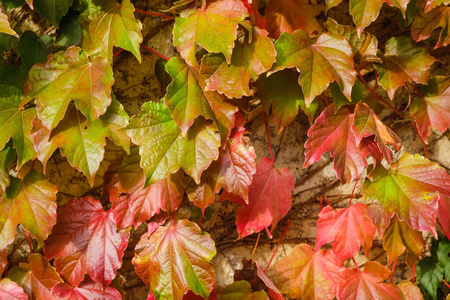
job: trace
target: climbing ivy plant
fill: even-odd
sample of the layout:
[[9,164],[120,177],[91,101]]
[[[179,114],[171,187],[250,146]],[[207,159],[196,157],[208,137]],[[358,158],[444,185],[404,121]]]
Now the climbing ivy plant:
[[[130,231],[144,223],[149,227],[134,247],[134,271],[150,289],[149,299],[281,299],[285,297],[307,299],[439,299],[450,278],[449,241],[441,236],[428,257],[423,258],[424,231],[438,239],[440,232],[450,237],[450,176],[443,167],[428,159],[426,145],[432,133],[444,133],[450,125],[450,76],[432,76],[430,69],[441,63],[432,54],[437,50],[448,51],[450,6],[448,0],[408,1],[386,1],[390,9],[380,1],[351,0],[345,1],[326,0],[319,19],[306,0],[258,0],[175,1],[170,9],[158,13],[139,10],[128,0],[2,0],[0,8],[0,47],[3,53],[16,53],[17,61],[2,60],[0,68],[0,267],[0,295],[18,299],[121,299],[123,292],[114,281],[130,239]],[[183,201],[190,201],[203,212],[215,201],[230,201],[238,207],[235,219],[238,240],[265,231],[271,237],[278,223],[291,211],[295,180],[288,168],[276,168],[269,137],[270,157],[258,157],[247,134],[256,111],[257,117],[274,119],[280,134],[296,117],[310,121],[302,168],[316,164],[327,151],[331,155],[336,176],[342,184],[363,182],[362,192],[365,202],[352,203],[353,193],[347,206],[333,209],[331,202],[318,213],[316,246],[302,243],[273,266],[276,275],[273,283],[256,262],[248,261],[258,282],[239,280],[224,288],[215,287],[215,270],[212,260],[216,253],[215,241],[195,221],[182,218],[176,213]],[[124,49],[142,61],[141,46],[162,58],[168,85],[163,99],[144,103],[139,114],[130,117],[113,93],[115,57]],[[60,154],[92,184],[104,158],[107,139],[123,149],[124,157],[109,165],[103,177],[103,198],[87,196],[57,203],[58,188],[46,174],[48,159]],[[173,24],[173,44],[179,53],[170,59],[143,45],[142,25],[135,15],[139,12]],[[416,153],[397,154],[402,150],[402,140],[383,120],[380,113],[395,115],[398,122],[410,122],[422,143],[425,157]],[[397,10],[403,34],[380,42],[370,27],[383,9]],[[19,30],[21,24],[10,25],[12,11],[36,9],[53,27],[44,34]],[[18,225],[28,236],[31,254],[20,263],[9,260]],[[376,235],[387,254],[387,266],[372,260],[359,267],[353,256],[362,249],[368,258]],[[393,282],[397,258],[406,252],[406,265],[413,270],[409,281]],[[348,5],[352,23],[342,24],[328,16],[337,6]],[[409,94],[409,101],[400,95]]]

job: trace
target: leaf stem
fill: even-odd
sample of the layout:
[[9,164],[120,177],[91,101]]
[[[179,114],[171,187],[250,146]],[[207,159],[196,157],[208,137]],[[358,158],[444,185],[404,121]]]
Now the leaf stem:
[[26,233],[29,246],[30,250],[30,254],[33,254],[33,249],[30,235],[28,231],[26,229]]
[[120,49],[116,51],[113,55],[113,58],[117,57],[117,56],[125,49],[121,48]]
[[146,11],[136,8],[135,7],[135,11],[138,12],[148,15],[157,17],[161,17],[167,19],[171,19],[169,18],[173,19],[173,16],[172,16],[156,13]]
[[355,190],[358,183],[359,177],[358,177],[355,182],[355,184],[351,194],[349,202],[349,206],[351,205]]
[[269,132],[268,127],[268,125],[266,115],[264,111],[263,112],[264,122],[267,136],[269,145],[270,153],[273,167],[274,165],[275,167],[275,162],[273,154],[271,141]]
[[267,273],[267,272],[274,257],[276,253],[278,248],[282,242],[285,236],[290,225],[290,220],[288,220],[288,222],[277,244],[276,248],[275,248],[273,253],[268,263],[264,272]]
[[257,245],[258,247],[259,240],[261,233],[260,231],[258,234],[258,235],[254,248],[252,252],[252,254],[250,260],[253,260],[254,255],[256,251]]
[[202,0],[201,10],[204,11],[206,10],[206,3],[207,5],[206,0]]
[[353,256],[352,259],[352,260],[356,268],[359,272],[362,272],[359,267],[355,259],[354,258]]
[[270,232],[268,228],[269,227],[265,227],[266,232],[271,240],[273,237],[273,236]]
[[171,59],[159,53],[154,50],[143,44],[140,45],[148,51],[154,54],[163,59],[169,61],[167,60]]
[[357,72],[358,76],[366,88],[376,99],[384,104],[393,110],[398,116],[402,118],[403,117],[403,113],[399,111],[394,107],[376,94],[374,90],[371,88],[362,76],[359,71]]
[[392,283],[393,279],[396,266],[397,260],[397,259],[396,257],[393,263],[392,273],[391,274],[389,283]]
[[414,263],[413,268],[412,280],[412,284],[415,284],[416,270],[416,263]]
[[442,282],[449,288],[450,288],[450,284],[448,283],[443,279],[442,278]]
[[410,84],[419,96],[424,99],[425,97],[415,85],[411,84]]
[[203,215],[203,211],[200,217],[198,222],[198,226],[200,227],[203,217],[204,213]]
[[428,160],[429,158],[429,156],[427,151],[425,142],[423,138],[419,132],[418,128],[414,122],[415,121],[411,121],[412,124],[414,128],[418,135],[422,145],[422,147],[424,151],[425,156]]
[[328,105],[329,107],[329,102],[327,98],[323,92],[322,93],[322,97],[327,107]]
[[332,205],[328,198],[325,196],[324,195],[324,199],[331,208],[332,206]]

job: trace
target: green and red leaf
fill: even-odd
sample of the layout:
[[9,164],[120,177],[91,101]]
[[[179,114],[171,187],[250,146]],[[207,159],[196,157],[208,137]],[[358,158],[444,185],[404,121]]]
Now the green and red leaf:
[[427,39],[430,37],[435,29],[440,28],[441,32],[440,31],[439,39],[435,45],[435,49],[437,48],[446,46],[450,44],[450,31],[449,27],[450,17],[450,7],[446,6],[439,6],[424,14],[422,14],[414,18],[411,27],[411,35],[413,39],[417,42]]

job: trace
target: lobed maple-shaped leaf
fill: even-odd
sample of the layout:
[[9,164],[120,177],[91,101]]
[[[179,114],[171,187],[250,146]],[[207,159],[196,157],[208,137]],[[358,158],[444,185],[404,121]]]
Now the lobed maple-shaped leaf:
[[286,293],[287,296],[291,298],[318,300],[333,299],[336,295],[338,284],[341,281],[344,268],[338,259],[336,258],[331,250],[322,250],[315,252],[306,244],[302,243],[294,248],[292,253],[278,261],[275,265],[276,275],[278,283],[277,285],[282,293]]
[[422,288],[430,295],[432,299],[437,300],[437,290],[442,281],[444,274],[444,269],[435,256],[425,257],[421,259],[417,265],[416,270],[417,278],[419,281]]
[[411,228],[405,221],[399,221],[398,217],[394,216],[391,220],[391,223],[383,235],[383,247],[386,251],[388,259],[388,266],[398,257],[406,251],[406,262],[411,269],[418,259],[418,255],[421,253],[424,243],[421,232]]
[[132,261],[134,265],[137,274],[150,289],[156,299],[181,299],[184,294],[189,290],[207,299],[213,287],[215,280],[213,265],[209,262],[216,254],[214,242],[207,233],[203,233],[196,224],[185,219],[179,220],[166,227],[160,227],[149,236],[146,235],[142,236],[135,250],[135,256]]
[[402,294],[404,299],[409,300],[420,300],[424,299],[419,287],[411,282],[409,281],[403,281],[399,283],[398,282],[397,286],[400,290]]
[[196,184],[192,178],[188,177],[185,179],[186,193],[190,202],[191,202],[196,206],[201,209],[202,213],[204,213],[206,208],[215,201],[216,197],[216,193],[220,191],[221,187],[218,183],[218,177],[219,167],[216,160],[214,161],[209,168],[202,173],[200,183]]
[[265,18],[267,27],[266,28],[271,38],[278,39],[283,32],[291,33],[298,29],[301,29],[305,31],[311,36],[320,34],[322,30],[315,16],[317,14],[312,4],[304,0],[300,1],[292,0],[273,0],[275,1],[270,1],[265,10]]
[[261,290],[256,292],[252,292],[252,288],[249,282],[244,280],[239,280],[241,281],[236,281],[230,284],[223,289],[223,291],[218,294],[218,300],[265,300],[269,299],[265,291]]
[[443,267],[444,269],[445,280],[447,283],[450,279],[450,242],[448,239],[442,238],[444,239],[440,239],[437,251],[437,255],[439,262]]
[[50,233],[54,224],[56,223],[56,207],[57,209],[56,198],[57,188],[46,179],[44,175],[36,171],[31,171],[21,180],[14,177],[10,177],[11,183],[6,189],[5,193],[0,196],[0,249],[2,249],[14,240],[16,226],[20,223],[38,242],[38,246],[41,247],[44,241]]
[[92,281],[89,277],[80,284],[80,285],[73,287],[65,283],[60,283],[54,286],[52,290],[52,295],[63,297],[63,299],[72,300],[89,300],[93,299],[98,300],[119,300],[123,298],[118,291],[111,286],[106,286],[105,288],[102,284]]
[[143,37],[141,32],[142,28],[141,22],[135,18],[134,13],[135,9],[130,0],[115,1],[107,0],[95,0],[89,2],[87,9],[80,15],[79,21],[82,31],[82,46],[90,56],[97,54],[106,58],[111,62],[113,57],[113,46],[120,47],[131,52],[141,63],[140,45],[143,41]]
[[298,113],[298,108],[299,106],[308,117],[311,124],[318,106],[317,101],[312,102],[308,108],[306,105],[302,89],[298,83],[298,73],[293,69],[286,69],[277,72],[267,77],[262,75],[257,81],[258,95],[260,98],[266,114],[269,114],[271,106],[272,108],[272,113],[278,126],[278,133],[281,133],[282,130],[294,120]]
[[25,162],[36,158],[36,153],[33,147],[33,141],[30,135],[32,121],[36,114],[36,109],[32,107],[22,110],[19,108],[22,94],[21,90],[15,86],[0,85],[0,149],[3,149],[7,143],[12,137],[13,141],[13,144],[18,156],[17,163],[18,168],[21,168]]
[[391,146],[395,151],[399,151],[401,147],[401,141],[395,132],[385,125],[368,105],[360,101],[357,104],[355,110],[355,122],[353,126],[357,144],[359,145],[362,139],[367,136],[374,135],[377,144],[384,157],[388,163],[392,163],[392,151],[386,146]]
[[2,12],[1,7],[0,9],[0,33],[4,33],[10,35],[12,35],[18,38],[19,36],[11,27],[8,20],[8,16]]
[[429,79],[427,86],[423,88],[423,97],[416,97],[410,105],[411,116],[413,117],[418,129],[419,134],[421,135],[425,142],[427,142],[427,137],[431,134],[430,127],[442,133],[450,127],[450,77],[444,77],[438,76]]
[[327,243],[333,242],[333,251],[337,258],[343,262],[354,255],[362,246],[367,257],[372,244],[376,229],[372,221],[367,214],[367,206],[362,203],[356,203],[345,208],[335,210],[329,206],[325,207],[319,214],[319,218],[317,222],[318,232],[317,230],[316,248],[319,249],[323,245]]
[[228,0],[221,0],[209,4],[206,8],[197,9],[195,12],[186,17],[180,17],[176,18],[173,30],[174,44],[177,47],[178,51],[190,66],[198,66],[195,56],[197,44],[209,52],[216,53],[223,53],[228,64],[231,63],[232,50],[237,36],[237,30],[239,22],[243,21],[248,15],[248,10],[242,1]]
[[165,66],[167,72],[172,76],[172,80],[167,89],[167,93],[165,99],[165,104],[169,110],[172,117],[181,129],[183,136],[185,136],[188,130],[192,125],[197,117],[202,116],[206,119],[212,119],[219,130],[223,142],[229,134],[234,125],[237,108],[233,105],[222,95],[215,91],[206,91],[206,85],[204,76],[200,74],[197,70],[188,65],[183,59],[176,57],[172,57]]
[[430,37],[435,29],[440,28],[440,32],[439,39],[434,48],[437,48],[449,45],[450,43],[450,31],[449,27],[450,17],[450,7],[446,6],[439,6],[429,11],[424,14],[420,14],[415,17],[411,25],[411,35],[413,39],[417,42],[427,39]]
[[236,41],[231,60],[231,66],[226,62],[222,55],[219,54],[204,56],[201,65],[201,73],[209,77],[206,80],[208,90],[216,90],[230,98],[240,98],[243,96],[248,96],[252,95],[249,85],[250,80],[256,81],[259,75],[269,70],[275,61],[276,53],[272,42],[267,36],[267,31],[254,27],[248,42],[240,40]]
[[256,172],[253,177],[253,181],[249,188],[248,199],[248,205],[242,198],[226,192],[223,193],[221,199],[227,199],[240,205],[236,217],[236,224],[239,238],[243,238],[261,230],[270,225],[273,232],[278,222],[288,213],[292,205],[291,194],[294,188],[294,179],[288,168],[279,169],[274,166],[269,157],[262,157],[256,164]]
[[448,238],[450,239],[450,197],[446,196],[443,196],[439,194],[439,201],[438,199],[439,206],[437,214],[437,221],[447,237]]
[[389,227],[392,214],[384,209],[382,205],[378,203],[373,203],[367,207],[367,212],[368,216],[372,219],[373,223],[377,229],[378,235],[379,237],[383,237],[384,234],[387,228]]
[[52,155],[56,149],[60,149],[62,155],[66,157],[70,164],[85,174],[90,184],[93,185],[95,176],[104,155],[105,138],[108,137],[114,142],[126,150],[129,150],[129,139],[126,134],[124,127],[128,122],[128,116],[120,103],[114,100],[112,105],[109,106],[107,112],[98,119],[94,121],[86,128],[86,120],[74,106],[70,106],[64,119],[56,128],[50,131],[45,127],[39,119],[35,119],[33,126],[32,133],[38,158],[43,164],[45,169],[48,160]]
[[305,161],[303,168],[307,167],[318,161],[325,152],[329,151],[334,160],[334,168],[343,183],[350,182],[359,177],[367,165],[366,159],[367,153],[363,149],[359,149],[357,145],[357,140],[353,131],[354,115],[350,113],[349,108],[345,107],[341,107],[339,111],[335,112],[334,105],[330,105],[325,109],[310,128],[307,133],[309,137],[305,144]]
[[352,51],[350,46],[344,38],[329,33],[325,33],[316,38],[310,39],[307,33],[302,30],[297,30],[291,34],[287,33],[283,33],[279,39],[275,42],[275,48],[277,52],[276,62],[272,68],[273,72],[288,68],[296,68],[300,71],[299,82],[302,87],[307,107],[309,107],[314,98],[325,90],[331,82],[336,81],[340,87],[345,96],[350,100],[352,87],[356,78],[356,73],[353,66]]
[[146,176],[146,185],[151,184],[166,177],[168,174],[176,172],[180,167],[199,184],[201,173],[210,165],[212,161],[218,158],[220,142],[220,136],[215,125],[207,122],[203,119],[198,119],[188,131],[184,137],[179,127],[170,115],[169,110],[165,107],[163,102],[158,103],[150,102],[146,102],[142,107],[140,114],[132,118],[127,128],[127,132],[130,137],[132,142],[140,146],[141,165]]
[[54,300],[59,299],[51,294],[51,290],[55,285],[64,282],[56,271],[54,267],[52,267],[44,256],[37,254],[31,254],[28,258],[28,263],[19,263],[19,265],[12,268],[8,273],[9,278],[17,283],[23,288],[25,293],[28,295],[29,299],[45,299]]
[[52,233],[45,243],[44,250],[45,255],[50,259],[55,259],[54,265],[58,271],[68,282],[74,286],[78,286],[83,280],[86,273],[95,281],[105,285],[109,285],[116,275],[116,270],[122,265],[122,257],[128,243],[129,234],[129,230],[116,231],[117,225],[110,210],[105,212],[100,202],[90,197],[85,197],[80,199],[73,199],[59,209],[57,223],[54,227]]
[[372,261],[368,261],[365,265],[363,272],[355,268],[349,268],[345,269],[342,275],[343,279],[339,282],[337,296],[337,300],[346,299],[344,300],[373,299],[390,299],[394,300],[398,299],[402,299],[402,293],[395,285],[384,283],[391,273],[391,270],[377,262]]
[[105,58],[97,57],[91,60],[85,51],[78,47],[73,46],[68,48],[65,52],[61,51],[49,56],[46,62],[42,64],[36,64],[30,71],[26,82],[24,86],[24,98],[21,104],[22,106],[26,103],[35,98],[38,116],[44,127],[50,130],[54,129],[65,115],[69,103],[73,100],[78,109],[84,114],[89,121],[93,121],[106,112],[107,108],[111,103],[111,88],[114,81],[112,71],[111,65]]
[[27,300],[29,299],[27,295],[21,287],[16,283],[12,281],[8,278],[2,278],[0,282],[0,295],[6,299],[11,300]]
[[428,12],[436,7],[441,6],[442,4],[446,5],[450,4],[450,1],[448,0],[427,0],[425,7],[425,12]]
[[406,221],[411,228],[422,231],[427,230],[435,236],[436,236],[435,222],[438,205],[438,198],[435,192],[440,192],[446,195],[450,195],[450,177],[443,168],[419,155],[404,154],[400,159],[392,163],[389,171],[380,166],[376,167],[372,174],[373,179],[364,183],[362,192],[365,199],[376,199],[391,216],[396,213],[400,220]]
[[407,37],[393,37],[387,41],[384,54],[382,57],[383,63],[374,65],[380,75],[379,79],[379,83],[387,92],[390,99],[392,99],[397,88],[408,82],[414,82],[422,84],[426,84],[430,72],[429,68],[436,60],[428,54],[428,51],[424,48],[420,47]]

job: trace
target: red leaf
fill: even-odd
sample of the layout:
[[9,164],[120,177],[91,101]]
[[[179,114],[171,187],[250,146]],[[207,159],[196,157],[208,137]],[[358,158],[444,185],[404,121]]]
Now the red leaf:
[[450,239],[450,197],[443,196],[439,194],[439,201],[438,199],[439,206],[437,216],[437,220],[441,228],[449,239]]
[[322,30],[315,16],[321,12],[311,3],[305,0],[300,1],[294,0],[271,0],[265,10],[265,16],[267,27],[270,36],[275,39],[278,39],[283,32],[291,33],[297,29],[301,29],[307,32],[311,36],[320,34]]
[[269,157],[264,157],[256,163],[256,172],[249,190],[249,201],[246,205],[242,198],[233,196],[225,192],[220,199],[227,199],[241,205],[237,213],[236,220],[237,229],[240,239],[255,232],[258,232],[270,225],[273,232],[278,222],[288,213],[292,205],[291,194],[294,188],[294,179],[288,168],[278,169],[273,166]]
[[107,300],[122,299],[121,295],[117,290],[110,286],[104,287],[102,284],[92,281],[89,277],[80,284],[80,285],[76,287],[72,287],[65,283],[60,283],[53,287],[52,291],[53,295],[56,295],[68,300],[89,300],[93,299],[98,300]]
[[367,206],[362,203],[356,203],[348,207],[335,210],[329,206],[326,207],[320,212],[317,224],[318,230],[317,234],[316,247],[318,249],[326,243],[333,242],[333,251],[338,259],[343,262],[354,255],[362,246],[367,257],[369,250],[372,246],[373,239],[376,231],[376,228],[367,214]]
[[347,300],[374,299],[386,299],[398,300],[402,299],[402,293],[395,285],[391,285],[381,282],[388,278],[391,272],[388,268],[377,262],[368,261],[365,265],[363,273],[355,268],[349,268],[343,271],[343,280],[339,283],[338,288],[337,299],[339,300],[343,299]]
[[281,259],[275,266],[278,282],[278,286],[282,292],[287,294],[288,297],[292,298],[326,300],[330,300],[335,297],[338,285],[341,279],[344,268],[340,262],[335,256],[331,250],[321,250],[317,252],[313,252],[309,245],[302,243],[294,248],[293,252],[289,255]]
[[116,232],[117,225],[113,217],[111,210],[105,212],[100,202],[90,197],[85,197],[80,199],[73,199],[59,209],[57,223],[53,229],[51,236],[45,242],[44,252],[49,259],[55,258],[55,265],[59,273],[71,284],[75,286],[79,285],[86,273],[90,275],[93,280],[102,284],[109,285],[116,275],[116,271],[122,264],[122,257],[128,241],[129,235],[129,231],[123,230]]
[[160,227],[149,236],[147,235],[142,236],[140,241],[136,247],[135,256],[132,261],[137,274],[150,289],[150,292],[155,292],[156,299],[180,299],[189,289],[207,299],[213,287],[215,279],[213,267],[210,261],[216,254],[214,242],[208,234],[202,232],[196,224],[184,219],[176,222],[167,227]]
[[24,292],[22,288],[8,278],[3,278],[0,282],[0,294],[2,298],[2,299],[15,300],[28,300],[28,297]]
[[352,129],[354,122],[354,114],[350,113],[348,108],[342,106],[337,113],[334,110],[334,105],[330,105],[320,115],[308,131],[309,138],[305,144],[305,161],[303,168],[307,167],[320,159],[323,153],[329,151],[334,160],[334,168],[343,183],[348,183],[359,177],[367,165],[365,158],[367,154],[357,147],[355,134]]

